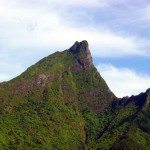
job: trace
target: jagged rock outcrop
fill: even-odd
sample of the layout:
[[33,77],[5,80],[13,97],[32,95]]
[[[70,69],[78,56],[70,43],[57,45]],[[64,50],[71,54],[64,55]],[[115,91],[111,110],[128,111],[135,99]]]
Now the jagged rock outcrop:
[[75,56],[76,58],[76,62],[80,65],[82,69],[85,69],[87,67],[91,67],[93,62],[92,63],[92,59],[91,52],[90,53],[88,42],[84,40],[85,41],[79,42],[76,41],[74,45],[69,49],[69,52]]

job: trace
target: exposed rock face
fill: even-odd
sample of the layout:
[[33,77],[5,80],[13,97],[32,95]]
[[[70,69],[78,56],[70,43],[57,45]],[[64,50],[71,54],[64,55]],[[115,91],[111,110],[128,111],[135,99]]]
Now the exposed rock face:
[[79,65],[80,65],[82,69],[85,69],[87,67],[91,67],[92,65],[92,58],[89,48],[88,42],[84,40],[85,41],[80,42],[76,41],[75,43],[69,50],[72,54],[76,56],[76,60]]
[[47,77],[45,74],[40,74],[38,77],[37,81],[37,85],[41,85],[43,87],[46,85]]

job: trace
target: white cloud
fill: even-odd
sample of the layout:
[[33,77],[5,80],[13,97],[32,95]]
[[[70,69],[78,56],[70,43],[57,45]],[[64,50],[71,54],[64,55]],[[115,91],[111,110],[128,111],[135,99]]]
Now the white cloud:
[[141,51],[140,47],[143,47],[138,43],[140,43],[140,39],[133,37],[128,36],[118,35],[109,30],[100,27],[95,30],[96,26],[90,26],[90,24],[85,27],[77,27],[71,23],[71,20],[66,22],[64,17],[62,19],[60,12],[57,13],[53,10],[46,11],[34,8],[23,8],[14,6],[10,8],[5,5],[3,10],[1,8],[0,19],[4,21],[0,23],[0,30],[1,34],[0,38],[1,46],[5,48],[0,51],[6,51],[7,48],[10,51],[16,49],[22,50],[26,48],[26,51],[33,49],[42,49],[42,50],[50,48],[54,50],[60,48],[62,49],[67,47],[64,46],[70,46],[74,41],[79,40],[83,40],[85,39],[89,41],[93,55],[103,57],[118,57],[126,55],[147,55],[146,51]]
[[[88,0],[90,1],[84,0],[70,0],[72,1],[59,0],[55,1],[57,0],[45,0],[44,3],[46,2],[46,3],[50,4],[65,5],[84,5],[88,6],[86,5],[91,6],[105,6],[105,2],[103,0],[99,1],[101,0]],[[38,2],[43,2],[43,0],[38,0]]]
[[110,64],[102,64],[104,63],[97,65],[97,68],[102,76],[105,80],[110,88],[116,95],[116,96],[120,97],[127,96],[136,95],[142,92],[145,92],[150,86],[150,75],[138,73],[133,70],[126,68],[118,68]]
[[8,61],[0,61],[0,71],[1,69],[0,76],[0,82],[12,79],[14,77],[15,77],[24,71],[24,67],[22,67],[22,64],[17,63],[13,62],[10,60]]
[[[101,1],[97,0],[92,1],[78,0],[68,1],[60,0],[56,1],[52,0],[37,0],[39,1],[31,0],[30,1],[14,0],[9,1],[0,0],[0,46],[0,52],[2,59],[0,59],[0,68],[2,68],[2,63],[7,63],[8,59],[13,60],[14,70],[18,70],[16,64],[20,63],[22,68],[26,69],[26,66],[30,66],[33,62],[46,55],[58,50],[63,50],[70,47],[75,41],[87,40],[89,42],[91,50],[93,56],[100,57],[123,57],[131,55],[142,56],[150,56],[149,52],[145,50],[140,50],[144,48],[144,44],[149,42],[133,36],[126,36],[112,32],[110,29],[99,27],[97,25],[87,22],[86,26],[82,26],[75,21],[77,18],[71,13],[71,18],[66,17],[69,12],[63,9],[64,5],[78,5],[82,6],[86,5],[91,7],[100,6],[105,6],[108,4],[118,3],[116,0]],[[87,17],[87,13],[84,13],[77,16],[82,18]],[[16,76],[16,71],[11,71],[11,77]],[[6,74],[9,73],[4,70],[0,74]],[[59,10],[56,5],[63,6]],[[13,67],[6,66],[10,71]],[[19,69],[19,73],[23,69]],[[5,78],[1,78],[0,81],[1,81]],[[28,61],[25,60],[28,58]]]
[[0,82],[1,82],[11,79],[11,78],[10,74],[5,74],[1,73],[0,76]]
[[[89,1],[85,0],[72,0],[68,1],[64,0],[27,0],[26,2],[30,3],[34,4],[32,3],[37,3],[51,5],[55,5],[63,7],[66,6],[77,6],[88,7],[86,6],[93,7],[107,7],[112,5],[115,4],[127,3],[131,0],[118,0],[120,1],[116,0],[87,0]],[[18,0],[20,1],[22,0]]]
[[[5,50],[8,46],[8,49],[23,48],[27,47],[28,49],[35,48],[43,47],[43,49],[52,48],[59,48],[54,44],[59,42],[59,47],[64,48],[66,41],[68,46],[73,42],[77,40],[84,40],[84,39],[88,40],[92,48],[94,55],[99,56],[106,56],[117,57],[127,55],[147,55],[146,51],[141,51],[143,45],[142,44],[141,39],[133,36],[129,36],[119,35],[113,32],[109,29],[95,26],[90,24],[90,23],[83,27],[76,27],[76,24],[72,24],[73,20],[65,20],[65,11],[57,11],[54,9],[44,10],[44,8],[34,7],[24,7],[19,3],[15,5],[7,3],[2,3],[0,6],[1,7],[0,12],[0,19],[3,20],[0,24],[0,40],[2,47],[4,44]],[[80,1],[72,1],[68,3],[95,3],[102,2],[97,0],[87,2],[84,0]],[[47,1],[40,1],[44,3],[52,3],[54,0]],[[58,0],[60,2],[64,2],[64,0]],[[115,0],[111,1],[106,2],[115,2]],[[12,0],[16,3],[17,1]],[[72,18],[75,19],[77,18]]]
[[38,5],[37,4],[41,6],[44,5],[46,5],[50,7],[64,7],[73,6],[77,7],[75,6],[80,7],[78,6],[87,7],[105,7],[110,6],[107,4],[112,3],[111,1],[115,1],[114,2],[117,0],[106,0],[108,1],[104,0],[87,0],[89,1],[83,0],[73,0],[69,1],[63,0],[26,0],[25,2],[22,0],[13,0],[13,1],[17,2],[16,1],[20,3],[30,4],[34,5],[34,4]]

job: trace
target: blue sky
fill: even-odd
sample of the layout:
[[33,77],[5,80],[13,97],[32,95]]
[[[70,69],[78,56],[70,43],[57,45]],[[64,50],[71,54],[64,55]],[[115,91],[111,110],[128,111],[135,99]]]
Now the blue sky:
[[150,87],[150,69],[149,65],[150,61],[150,2],[147,0],[91,0],[73,0],[69,1],[61,0],[25,0],[27,1],[19,0],[0,0],[0,69],[1,67],[0,76],[0,81],[7,81],[20,74],[31,65],[38,61],[40,59],[56,51],[61,51],[67,49],[76,41],[88,40],[95,65],[108,84],[111,90],[119,97],[135,94],[138,94]]

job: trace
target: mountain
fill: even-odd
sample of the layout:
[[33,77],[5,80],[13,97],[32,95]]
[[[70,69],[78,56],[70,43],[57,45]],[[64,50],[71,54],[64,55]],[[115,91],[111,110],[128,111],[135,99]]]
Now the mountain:
[[112,93],[106,83],[92,63],[92,58],[87,41],[81,42],[77,42],[70,48],[62,52],[57,52],[49,56],[44,58],[34,65],[29,68],[19,76],[7,82],[0,83],[0,149],[38,149],[59,150],[96,149],[125,149],[129,150],[136,149],[141,149],[146,150],[150,149],[150,94],[150,90],[137,96],[126,97],[119,99]]

